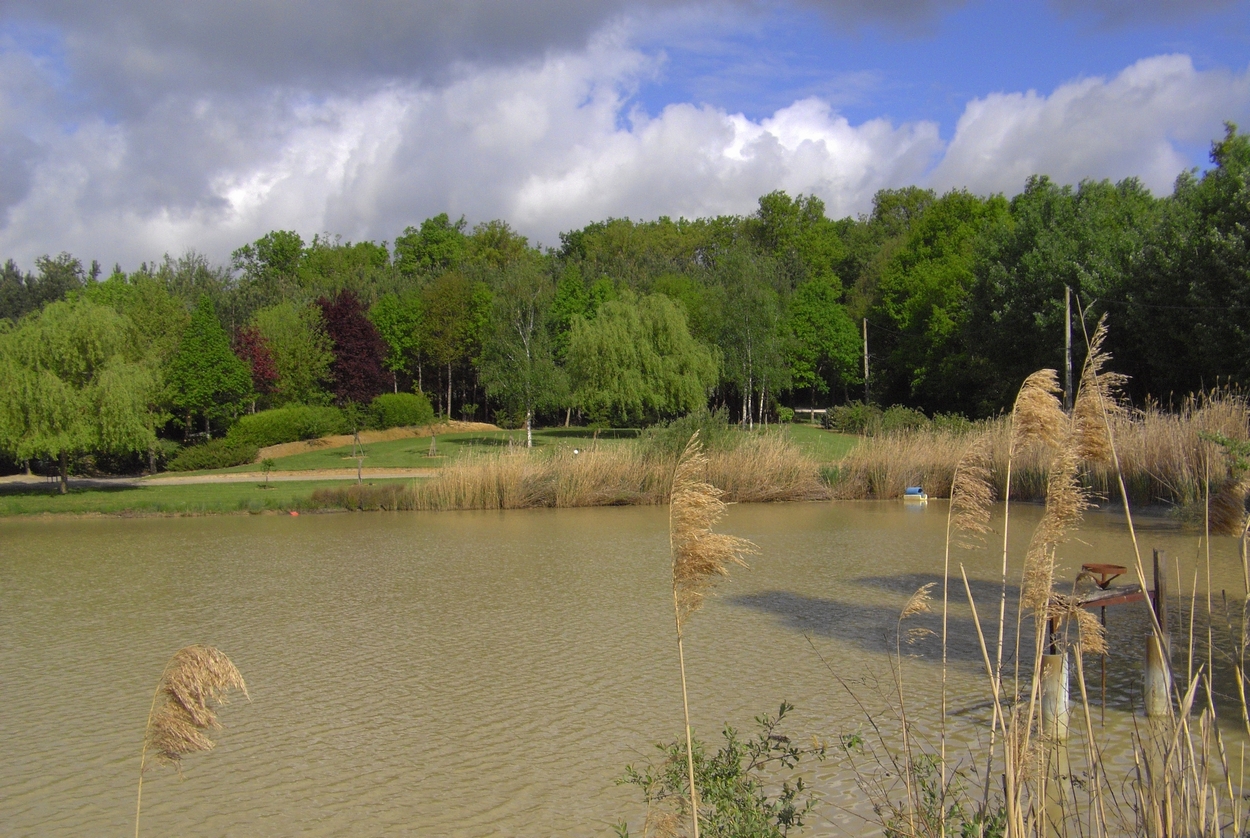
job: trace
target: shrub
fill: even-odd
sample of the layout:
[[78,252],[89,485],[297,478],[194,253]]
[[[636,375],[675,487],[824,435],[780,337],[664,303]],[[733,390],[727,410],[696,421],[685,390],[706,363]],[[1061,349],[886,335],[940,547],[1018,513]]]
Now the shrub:
[[246,443],[233,442],[228,438],[211,440],[204,443],[183,449],[169,462],[168,467],[170,471],[186,471],[225,468],[253,462],[258,454],[257,446]]
[[791,423],[794,421],[795,411],[791,408],[784,406],[778,406],[778,420],[782,423]]
[[251,445],[257,448],[337,434],[347,433],[349,429],[347,421],[342,411],[334,407],[316,407],[300,405],[294,405],[242,416],[230,430],[225,439],[236,445]]
[[927,428],[930,422],[922,411],[898,405],[894,405],[888,408],[881,414],[878,426],[871,432],[882,433],[892,433]]
[[723,407],[712,413],[705,409],[692,412],[682,417],[647,429],[640,440],[645,451],[665,457],[675,458],[681,454],[693,433],[697,430],[707,451],[732,449],[740,439],[733,428],[729,425],[727,413]]
[[369,408],[372,427],[383,429],[389,428],[430,424],[434,418],[433,409],[427,397],[421,393],[384,393],[373,399]]
[[825,416],[825,427],[838,432],[852,434],[862,434],[870,432],[872,428],[880,420],[881,412],[876,406],[857,401],[830,408]]

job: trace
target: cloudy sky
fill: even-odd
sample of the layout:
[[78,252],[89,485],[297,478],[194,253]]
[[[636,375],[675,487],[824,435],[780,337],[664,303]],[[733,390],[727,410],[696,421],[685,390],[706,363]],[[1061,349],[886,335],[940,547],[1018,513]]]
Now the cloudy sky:
[[1206,165],[1209,146],[1228,119],[1250,129],[1250,3],[1216,0],[826,0],[683,2],[679,0],[374,0],[208,0],[204,2],[0,0],[0,255],[29,268],[37,255],[62,251],[126,268],[193,248],[223,262],[234,248],[275,228],[384,241],[441,210],[474,222],[502,217],[537,244],[558,245],[558,232],[611,216],[645,218],[751,212],[759,195],[775,189],[820,195],[834,217],[865,212],[876,189],[912,184],[1014,194],[1032,172],[1074,184],[1083,178],[1139,177],[1157,194],[1167,194],[1178,172]]

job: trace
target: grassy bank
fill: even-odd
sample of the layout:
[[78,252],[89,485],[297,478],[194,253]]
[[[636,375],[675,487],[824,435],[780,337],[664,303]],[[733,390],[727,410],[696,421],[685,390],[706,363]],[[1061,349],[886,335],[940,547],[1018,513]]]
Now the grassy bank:
[[316,490],[334,485],[342,481],[286,481],[271,483],[267,490],[254,483],[213,483],[106,488],[75,488],[65,495],[58,494],[54,484],[10,484],[0,488],[0,516],[52,514],[167,515],[193,515],[275,511],[304,510],[315,507],[310,497]]
[[[433,478],[407,485],[341,486],[319,489],[312,495],[315,504],[350,509],[406,509],[435,510],[666,504],[675,458],[642,445],[601,446],[575,454],[571,447],[531,450],[518,448],[463,457],[447,465]],[[819,478],[819,464],[784,433],[770,432],[738,436],[730,446],[709,452],[708,481],[726,492],[726,499],[738,502],[760,502],[823,499],[830,494]]]
[[[1110,422],[1124,480],[1132,502],[1139,505],[1170,504],[1185,508],[1201,503],[1207,479],[1219,483],[1228,470],[1221,449],[1208,438],[1215,433],[1236,441],[1249,439],[1250,410],[1243,396],[1220,392],[1188,400],[1178,411],[1165,411],[1156,407],[1114,415]],[[933,497],[949,497],[954,470],[971,437],[970,433],[925,429],[866,438],[839,462],[832,484],[834,497],[847,499],[898,498],[907,486],[921,486]],[[1017,452],[1013,467],[1012,496],[1018,499],[1039,500],[1045,497],[1049,462],[1039,448]],[[998,497],[1004,496],[1010,427],[1006,418],[990,421],[985,426],[992,435],[992,477]],[[1115,467],[1108,463],[1092,463],[1082,467],[1082,481],[1098,495],[1115,495]]]

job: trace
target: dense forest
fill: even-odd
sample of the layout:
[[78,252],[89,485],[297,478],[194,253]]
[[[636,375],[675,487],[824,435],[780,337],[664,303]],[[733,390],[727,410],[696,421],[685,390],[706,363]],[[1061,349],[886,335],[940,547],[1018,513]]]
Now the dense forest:
[[1063,364],[1065,288],[1072,291],[1078,365],[1082,330],[1107,315],[1116,368],[1129,376],[1132,399],[1169,401],[1199,389],[1250,382],[1250,137],[1231,127],[1211,151],[1211,169],[1181,174],[1171,196],[1156,198],[1135,179],[1064,186],[1035,175],[1014,198],[907,188],[880,191],[869,215],[833,220],[815,196],[764,195],[751,216],[641,221],[611,218],[560,235],[560,247],[539,251],[501,220],[469,226],[443,213],[406,229],[390,244],[275,231],[235,251],[229,265],[215,265],[196,253],[108,273],[69,254],[39,258],[30,273],[8,260],[0,274],[0,449],[11,462],[86,451],[145,452],[160,440],[217,437],[242,413],[284,405],[360,404],[383,392],[424,392],[441,415],[519,426],[528,422],[643,426],[710,405],[750,426],[787,409],[861,399],[977,418],[1003,411],[1029,371]]

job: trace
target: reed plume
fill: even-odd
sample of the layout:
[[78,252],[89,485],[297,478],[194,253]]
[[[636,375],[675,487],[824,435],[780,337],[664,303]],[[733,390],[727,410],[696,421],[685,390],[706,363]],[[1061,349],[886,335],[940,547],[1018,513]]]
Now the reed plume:
[[1026,378],[1019,391],[1012,411],[1011,452],[1015,453],[1035,443],[1043,443],[1051,448],[1057,448],[1062,444],[1067,424],[1067,418],[1057,397],[1060,390],[1057,374],[1053,369],[1042,369],[1033,373]]
[[238,670],[225,654],[214,647],[196,644],[180,649],[165,666],[153,697],[146,728],[142,753],[137,803],[135,833],[138,838],[141,808],[143,775],[147,768],[147,758],[150,752],[158,763],[172,765],[181,772],[181,759],[184,755],[213,749],[214,744],[204,731],[222,727],[216,716],[216,708],[227,703],[229,691],[238,689],[250,700],[244,680]]
[[712,532],[711,528],[722,518],[726,507],[721,491],[704,480],[708,462],[696,432],[691,437],[675,468],[670,497],[670,542],[673,596],[685,719],[687,763],[694,838],[699,838],[698,797],[695,777],[683,645],[683,629],[690,616],[700,608],[717,578],[727,576],[730,563],[746,566],[744,556],[757,551],[749,540]]
[[1120,417],[1124,411],[1119,399],[1120,391],[1127,378],[1121,374],[1103,370],[1110,357],[1102,348],[1107,335],[1105,315],[1100,320],[1091,339],[1072,414],[1073,440],[1076,455],[1085,462],[1103,464],[1112,462],[1114,453],[1110,431],[1110,422]]

